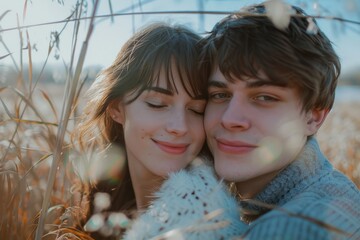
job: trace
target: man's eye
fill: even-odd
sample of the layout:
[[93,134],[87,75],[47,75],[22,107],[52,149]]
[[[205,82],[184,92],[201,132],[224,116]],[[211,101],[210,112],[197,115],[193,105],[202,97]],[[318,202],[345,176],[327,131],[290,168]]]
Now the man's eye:
[[268,102],[269,101],[273,102],[274,101],[278,101],[278,99],[272,96],[266,95],[260,95],[254,98],[254,99],[258,101],[264,101]]
[[216,93],[211,93],[209,94],[209,98],[212,100],[221,100],[225,99],[230,98],[230,94],[223,92],[220,92]]

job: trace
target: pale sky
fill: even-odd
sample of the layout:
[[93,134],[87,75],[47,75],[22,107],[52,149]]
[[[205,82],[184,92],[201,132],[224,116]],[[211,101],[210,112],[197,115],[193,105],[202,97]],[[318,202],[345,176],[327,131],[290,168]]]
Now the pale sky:
[[[216,22],[225,16],[223,15],[167,14],[165,15],[151,15],[115,16],[113,23],[110,18],[98,19],[91,39],[86,58],[85,65],[95,65],[107,66],[111,64],[124,42],[132,35],[133,31],[147,23],[159,20],[185,24],[200,33],[211,29]],[[26,16],[23,15],[25,0],[0,0],[0,16],[7,10],[12,10],[0,20],[1,29],[17,27],[17,17],[20,25],[28,25],[62,20],[69,16],[77,0],[64,0],[65,5],[59,4],[59,0],[28,0],[26,8]],[[164,11],[198,10],[201,3],[204,10],[213,11],[234,11],[246,5],[263,1],[248,0],[139,0],[112,0],[112,8],[114,13],[118,13],[134,4],[141,2],[141,7],[126,10],[130,12]],[[360,24],[343,24],[337,21],[327,20],[317,20],[320,26],[334,44],[335,49],[341,58],[343,71],[351,70],[360,67]],[[344,18],[360,22],[360,0],[289,0],[288,2],[303,7],[308,13],[335,16],[340,16]],[[50,39],[50,32],[55,31],[60,32],[65,25],[62,23],[28,28],[28,33],[23,29],[24,47],[27,41],[26,34],[28,34],[32,48],[32,60],[34,64],[42,65],[46,58]],[[71,54],[70,48],[72,40],[73,22],[70,22],[60,36],[60,51],[51,53],[48,63],[69,63]],[[16,30],[0,32],[0,35],[17,63],[21,62],[19,32]],[[84,39],[89,20],[80,23],[77,49],[81,49],[81,44]],[[108,0],[101,0],[97,15],[110,13]],[[0,60],[0,69],[3,64],[12,63],[11,57],[7,57]],[[0,56],[4,56],[7,52],[4,45],[0,42]],[[23,49],[23,62],[28,63],[28,51]],[[88,1],[88,16],[92,10],[92,1]],[[202,17],[205,25],[200,25]],[[55,55],[59,55],[59,60],[55,60]],[[324,10],[324,6],[330,13]]]

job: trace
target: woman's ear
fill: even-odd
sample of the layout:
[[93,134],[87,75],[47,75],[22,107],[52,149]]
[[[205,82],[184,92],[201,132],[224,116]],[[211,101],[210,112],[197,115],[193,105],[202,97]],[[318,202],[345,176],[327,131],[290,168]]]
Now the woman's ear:
[[331,109],[312,109],[314,110],[310,110],[307,114],[307,120],[306,125],[307,131],[307,135],[310,136],[315,134],[321,126],[326,118],[330,110]]
[[122,102],[118,100],[115,101],[114,101],[107,107],[107,111],[110,117],[116,122],[122,124],[124,124],[125,118],[125,110]]

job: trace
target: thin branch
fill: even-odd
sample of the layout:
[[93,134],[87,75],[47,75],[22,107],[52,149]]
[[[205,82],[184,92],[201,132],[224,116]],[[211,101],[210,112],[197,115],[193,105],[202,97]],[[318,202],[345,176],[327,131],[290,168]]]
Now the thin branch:
[[41,214],[40,214],[38,227],[37,227],[35,239],[41,239],[43,234],[44,228],[45,220],[50,202],[51,191],[54,184],[56,172],[60,160],[62,155],[63,147],[64,136],[69,118],[69,115],[71,111],[71,104],[73,101],[77,85],[86,55],[88,44],[94,28],[94,17],[96,13],[98,6],[99,0],[95,0],[93,11],[90,23],[85,41],[83,43],[80,53],[79,59],[75,70],[75,74],[72,79],[69,98],[64,100],[66,100],[66,104],[62,111],[60,124],[58,130],[56,142],[56,147],[54,152],[53,159],[49,175],[48,184],[43,201]]
[[[142,15],[146,15],[169,14],[197,14],[220,15],[226,15],[234,13],[233,11],[151,11],[147,12],[139,12],[121,13],[107,14],[94,16],[94,18],[110,18],[118,16]],[[21,29],[26,28],[30,28],[48,25],[58,24],[60,23],[76,21],[87,20],[91,19],[91,17],[83,17],[79,18],[69,19],[55,21],[36,24],[33,24],[15,27],[3,29],[0,29],[0,33],[3,32]],[[334,20],[343,22],[347,23],[360,25],[360,21],[352,20],[334,16],[311,15],[304,16],[302,15],[293,15],[291,16],[303,17],[307,18],[310,17],[318,19],[323,19]],[[256,16],[267,16],[264,14],[256,14]],[[253,14],[243,14],[251,16]]]
[[[54,46],[54,42],[52,45],[50,42],[49,49],[49,50],[45,61],[40,72],[38,77],[29,94],[29,97],[27,98],[31,99],[32,95],[35,90],[37,83],[39,82],[42,75],[45,69],[45,67],[47,63],[52,50]],[[13,141],[16,135],[18,129],[20,125],[20,122],[17,122],[16,127],[14,131],[10,141]],[[3,156],[1,160],[2,161],[4,161],[10,149],[10,143],[7,149],[6,147],[6,149],[5,153]],[[68,23],[68,21],[66,21],[64,26],[60,32],[57,36],[58,37],[63,32],[66,27]],[[25,105],[19,118],[22,118],[25,112],[28,105]],[[18,72],[20,72],[20,70],[15,61],[15,66]],[[0,39],[2,43],[6,46],[4,42]]]

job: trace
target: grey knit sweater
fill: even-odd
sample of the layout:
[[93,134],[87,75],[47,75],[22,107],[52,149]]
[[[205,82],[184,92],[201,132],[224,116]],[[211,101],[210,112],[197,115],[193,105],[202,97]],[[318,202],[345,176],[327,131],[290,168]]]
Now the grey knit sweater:
[[271,206],[259,206],[259,204],[252,204],[245,202],[240,203],[243,208],[253,210],[259,214],[255,220],[253,220],[254,216],[250,217],[245,216],[243,219],[248,219],[250,223],[248,230],[243,236],[247,239],[317,239],[360,239],[360,191],[348,178],[338,171],[334,169],[329,162],[321,152],[315,138],[310,138],[305,146],[303,151],[297,159],[280,173],[276,178],[271,181],[261,193],[256,196],[255,200]]

